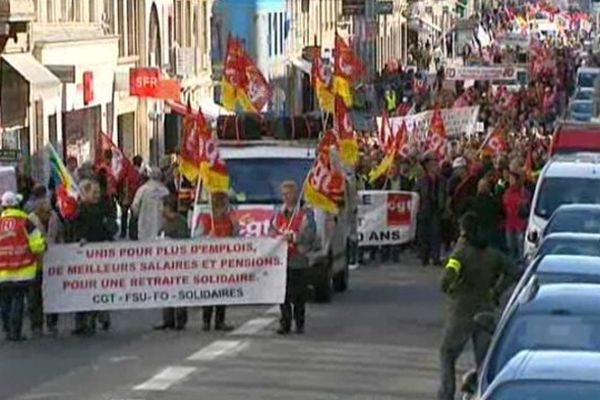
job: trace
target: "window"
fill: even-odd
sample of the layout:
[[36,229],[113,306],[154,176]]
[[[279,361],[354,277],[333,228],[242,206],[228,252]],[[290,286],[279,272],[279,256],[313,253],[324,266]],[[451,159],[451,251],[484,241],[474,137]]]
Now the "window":
[[175,25],[176,31],[175,36],[175,40],[179,46],[183,46],[183,39],[182,30],[183,18],[182,11],[183,9],[181,0],[177,0],[176,2],[175,11]]
[[103,5],[103,11],[105,16],[103,22],[107,25],[107,29],[110,34],[114,34],[115,32],[114,8],[114,4],[113,0],[104,0]]
[[301,12],[304,13],[308,13],[310,9],[310,0],[302,0],[301,3]]
[[120,38],[119,43],[119,56],[121,57],[125,56],[126,52],[125,53],[126,46],[125,42],[127,35],[125,31],[125,15],[124,17],[125,10],[125,6],[124,1],[117,1],[117,25],[118,33]]
[[206,54],[209,48],[209,33],[208,14],[207,3],[205,0],[202,4],[202,18],[201,22],[202,26],[202,54]]
[[52,1],[54,0],[46,0],[46,18],[47,22],[55,22],[54,2]]
[[96,0],[89,0],[88,5],[88,16],[89,22],[95,22],[97,21],[96,8]]
[[186,6],[185,18],[186,24],[185,23],[186,28],[186,47],[191,47],[192,45],[192,39],[191,41],[192,33],[192,27],[191,23],[192,17],[191,3],[189,0],[185,2]]
[[280,29],[279,31],[280,33],[279,37],[280,41],[279,46],[280,44],[280,54],[283,54],[284,52],[284,31],[285,33],[284,26],[285,22],[284,13],[280,13],[280,19],[279,23]]
[[272,15],[270,12],[268,15],[268,53],[270,58],[273,54],[272,45],[273,32],[272,31]]
[[138,54],[137,26],[137,18],[138,14],[139,0],[127,0],[127,13],[128,17],[127,32],[127,55],[132,56]]
[[273,27],[274,37],[273,44],[274,48],[273,55],[277,56],[278,52],[278,38],[279,40],[278,31],[278,13],[273,13]]

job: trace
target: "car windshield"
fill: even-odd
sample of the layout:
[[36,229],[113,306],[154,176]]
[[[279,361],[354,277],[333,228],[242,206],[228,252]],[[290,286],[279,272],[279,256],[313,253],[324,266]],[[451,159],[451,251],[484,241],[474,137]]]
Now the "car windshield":
[[228,171],[230,176],[231,186],[236,203],[241,204],[271,204],[280,202],[280,196],[279,189],[282,182],[286,180],[294,180],[301,188],[307,174],[311,167],[313,160],[306,158],[246,158],[242,159],[230,159],[226,160]]
[[500,386],[492,395],[488,400],[563,400],[567,399],[588,400],[595,400],[600,398],[600,383],[567,381],[563,382],[549,381],[523,381],[521,382],[513,382]]
[[558,210],[551,218],[545,230],[545,235],[562,232],[584,233],[588,233],[592,234],[596,233],[600,233],[600,211],[583,210],[574,210],[564,211]]
[[536,254],[537,257],[551,254],[564,255],[600,256],[600,241],[582,240],[571,240],[549,239],[545,239]]
[[537,273],[537,282],[542,285],[546,284],[561,283],[581,283],[600,284],[600,265],[598,268],[598,274],[582,273]]
[[575,98],[577,100],[592,100],[594,96],[594,93],[591,91],[580,91],[576,93]]
[[513,356],[523,350],[575,350],[600,351],[600,315],[563,315],[541,314],[523,314],[514,316],[503,331],[502,336],[494,350],[490,359],[488,375],[488,382],[492,381]]
[[568,177],[554,178],[550,177],[543,180],[540,189],[535,210],[535,214],[540,217],[547,219],[551,216],[558,207],[565,204],[600,204],[600,179],[595,179]]
[[587,114],[591,114],[593,109],[593,105],[592,102],[588,101],[582,101],[580,102],[574,102],[571,107],[571,111],[577,113]]
[[592,88],[594,87],[595,80],[599,73],[595,72],[584,72],[579,74],[578,75],[577,86],[581,87],[585,87]]

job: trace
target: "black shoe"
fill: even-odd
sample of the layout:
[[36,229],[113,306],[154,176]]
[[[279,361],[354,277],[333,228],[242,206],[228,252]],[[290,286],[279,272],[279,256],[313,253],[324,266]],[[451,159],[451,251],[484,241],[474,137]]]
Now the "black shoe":
[[280,335],[286,335],[290,333],[290,328],[286,328],[282,327],[275,332]]
[[441,260],[437,259],[433,261],[433,265],[436,266],[442,266],[442,264]]
[[204,322],[203,325],[203,331],[207,332],[210,331],[211,326],[210,322]]
[[107,331],[109,331],[111,327],[111,321],[103,321],[101,324],[101,329],[106,332]]
[[215,324],[215,330],[218,331],[229,332],[234,330],[234,327],[225,323]]
[[422,267],[426,267],[429,266],[430,262],[428,259],[422,259],[421,262]]
[[182,331],[186,329],[186,326],[183,324],[179,325],[176,325],[174,328],[174,330],[178,331]]
[[304,326],[297,326],[296,329],[296,333],[299,334],[304,334]]
[[165,330],[174,329],[174,326],[169,324],[162,324],[160,325],[154,326],[154,330]]
[[25,336],[21,335],[12,335],[7,337],[7,340],[13,342],[23,342],[27,340],[27,339]]

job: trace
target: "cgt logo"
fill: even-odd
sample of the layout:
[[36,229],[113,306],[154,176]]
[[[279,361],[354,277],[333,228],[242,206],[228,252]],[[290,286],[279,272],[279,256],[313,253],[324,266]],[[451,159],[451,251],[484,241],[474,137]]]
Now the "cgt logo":
[[411,214],[412,196],[408,194],[389,193],[387,197],[387,223],[388,227],[405,225],[409,225],[411,221]]

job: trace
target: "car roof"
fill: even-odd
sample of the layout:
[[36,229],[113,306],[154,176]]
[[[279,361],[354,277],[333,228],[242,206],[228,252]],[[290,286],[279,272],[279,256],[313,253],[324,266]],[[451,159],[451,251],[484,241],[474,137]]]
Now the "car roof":
[[520,313],[537,314],[550,314],[554,313],[579,315],[584,314],[596,314],[600,315],[600,289],[598,285],[585,283],[553,283],[548,285],[535,286],[535,291],[525,290],[520,294],[518,300]]
[[288,145],[280,143],[267,144],[269,143],[253,144],[243,143],[245,144],[237,145],[220,144],[220,152],[223,159],[248,159],[252,158],[273,159],[289,158],[296,159],[306,159],[310,160],[315,158],[315,151],[314,146],[308,147],[305,145]]
[[565,351],[543,350],[524,350],[515,355],[505,366],[495,379],[494,384],[496,387],[508,382],[536,380],[561,381],[572,381],[600,383],[600,353],[588,351]]
[[600,241],[600,234],[590,233],[564,232],[558,232],[556,233],[552,233],[545,236],[542,242],[542,246],[546,242],[552,242],[550,241],[559,242],[584,242],[588,241],[591,242],[596,241]]
[[600,275],[600,257],[573,255],[545,255],[539,262],[537,266],[536,273],[541,274],[567,274]]
[[548,164],[544,174],[545,177],[567,177],[572,178],[576,177],[600,179],[600,153],[582,152],[576,152],[578,153],[560,154],[556,154]]
[[559,206],[554,213],[555,214],[563,212],[582,211],[586,211],[593,212],[600,211],[600,204],[586,203],[582,203],[578,204],[567,204]]

